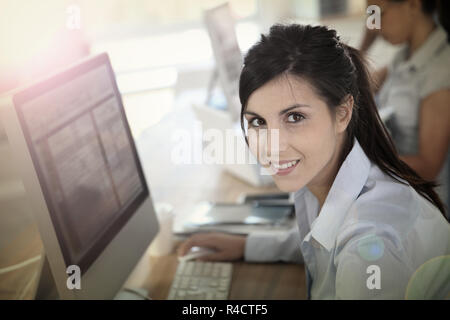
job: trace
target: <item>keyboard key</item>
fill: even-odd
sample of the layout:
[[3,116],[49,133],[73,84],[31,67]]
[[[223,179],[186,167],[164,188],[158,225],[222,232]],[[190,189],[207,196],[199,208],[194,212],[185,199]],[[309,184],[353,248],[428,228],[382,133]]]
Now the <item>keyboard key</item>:
[[226,300],[227,298],[227,294],[223,293],[216,293],[216,299],[222,300]]
[[174,288],[178,287],[180,283],[180,278],[182,277],[178,276],[175,276],[175,277],[172,283],[172,287]]
[[193,270],[194,266],[194,262],[187,262],[185,266],[184,273],[184,275],[188,275],[188,276],[192,275]]
[[216,267],[214,267],[214,270],[213,268],[211,276],[215,278],[219,277],[220,271],[220,269]]
[[179,287],[182,289],[186,289],[189,285],[190,278],[188,277],[183,277],[180,282]]
[[183,274],[185,266],[185,264],[183,261],[181,264],[180,262],[177,268],[176,274],[179,275],[179,274]]
[[186,293],[186,291],[184,290],[178,290],[177,295],[177,300],[178,298],[181,299],[185,299]]
[[202,274],[203,264],[201,263],[197,263],[194,268],[193,275],[196,276],[200,276]]
[[168,300],[172,300],[175,299],[176,295],[176,289],[172,288],[172,289],[169,294],[168,296]]
[[226,266],[222,268],[221,272],[221,276],[224,277],[230,277],[231,273],[231,268],[228,267],[230,266]]
[[204,292],[199,292],[197,295],[197,299],[200,300],[204,300],[206,295]]
[[210,277],[213,267],[211,262],[207,262],[206,264],[205,262],[205,265],[203,269],[202,276],[208,277],[209,275]]
[[219,285],[218,281],[213,280],[213,282],[212,280],[209,284],[210,287],[217,287]]
[[198,286],[200,281],[200,278],[195,277],[191,277],[193,278],[190,278],[190,285],[193,286]]
[[222,286],[228,286],[228,279],[222,279],[219,281],[219,285]]
[[187,290],[187,295],[191,296],[199,294],[199,291],[197,290],[189,290],[188,292]]

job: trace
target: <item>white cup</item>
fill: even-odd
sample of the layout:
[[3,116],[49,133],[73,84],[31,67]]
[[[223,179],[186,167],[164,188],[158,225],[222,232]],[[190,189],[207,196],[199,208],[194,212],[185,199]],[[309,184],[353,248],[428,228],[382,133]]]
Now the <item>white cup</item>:
[[168,203],[156,203],[154,206],[159,224],[159,232],[153,240],[150,246],[149,251],[150,256],[161,256],[170,254],[173,250],[174,242],[173,232],[172,230],[174,219],[174,213],[173,206]]

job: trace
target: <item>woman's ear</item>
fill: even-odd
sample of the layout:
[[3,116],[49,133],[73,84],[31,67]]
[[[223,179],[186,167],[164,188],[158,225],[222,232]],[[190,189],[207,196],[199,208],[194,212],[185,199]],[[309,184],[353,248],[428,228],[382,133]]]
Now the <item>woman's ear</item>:
[[354,104],[354,100],[352,95],[347,95],[344,99],[342,103],[336,108],[336,133],[341,133],[345,131],[352,117],[352,113]]

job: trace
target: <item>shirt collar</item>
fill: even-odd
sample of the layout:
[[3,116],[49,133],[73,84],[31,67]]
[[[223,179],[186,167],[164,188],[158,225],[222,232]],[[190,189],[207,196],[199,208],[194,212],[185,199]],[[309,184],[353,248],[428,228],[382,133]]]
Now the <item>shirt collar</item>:
[[400,70],[418,70],[430,60],[442,46],[447,44],[447,35],[445,31],[441,25],[437,25],[436,29],[431,33],[427,39],[417,50],[412,56],[411,58],[405,61],[406,56],[408,51],[408,47],[404,47],[401,51],[396,61]]
[[[339,229],[350,207],[358,197],[367,180],[371,164],[356,138],[355,138],[353,147],[342,164],[318,216],[316,219],[309,235],[313,237],[318,242],[329,251],[333,248]],[[296,198],[304,195],[305,187],[296,192]],[[304,239],[308,241],[308,234]]]

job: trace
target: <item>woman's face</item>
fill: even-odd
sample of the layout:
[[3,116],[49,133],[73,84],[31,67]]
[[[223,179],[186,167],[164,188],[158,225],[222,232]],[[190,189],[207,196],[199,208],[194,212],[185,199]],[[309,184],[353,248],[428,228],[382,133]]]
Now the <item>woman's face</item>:
[[[290,75],[284,75],[272,80],[252,93],[248,101],[247,108],[244,115],[248,123],[248,130],[256,133],[257,139],[249,138],[249,148],[256,156],[261,165],[273,173],[273,177],[279,189],[288,192],[294,192],[307,185],[326,183],[338,159],[341,140],[347,124],[344,124],[333,115],[325,102],[313,90],[306,81]],[[278,153],[275,144],[270,141],[270,130],[278,130]]]
[[403,43],[409,40],[414,21],[414,17],[417,15],[416,9],[422,10],[411,4],[411,1],[395,2],[387,0],[378,0],[370,2],[379,6],[381,10],[381,28],[380,32],[383,38],[390,43],[395,45]]

